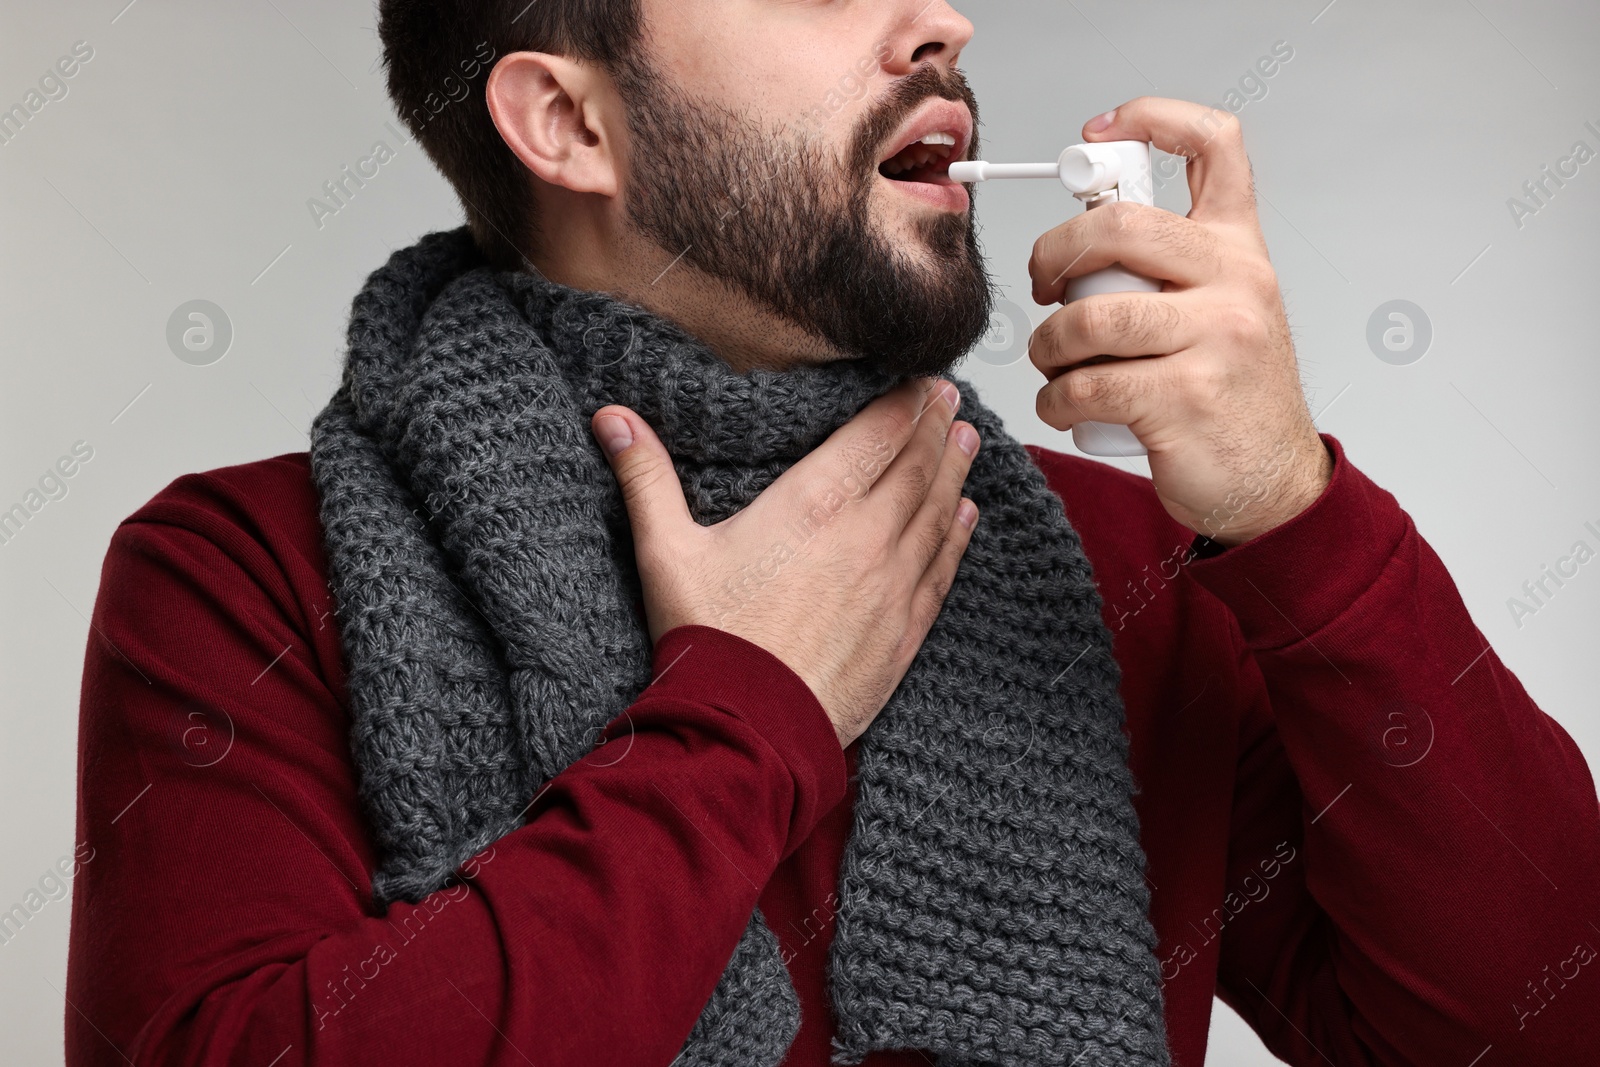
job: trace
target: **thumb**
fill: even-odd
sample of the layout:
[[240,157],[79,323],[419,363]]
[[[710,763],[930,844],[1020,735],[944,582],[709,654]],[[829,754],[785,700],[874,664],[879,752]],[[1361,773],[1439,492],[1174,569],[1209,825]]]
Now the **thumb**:
[[677,474],[666,448],[645,421],[628,408],[608,404],[596,412],[591,421],[591,428],[611,464],[620,487],[636,544],[654,536],[665,535],[673,528],[692,521]]

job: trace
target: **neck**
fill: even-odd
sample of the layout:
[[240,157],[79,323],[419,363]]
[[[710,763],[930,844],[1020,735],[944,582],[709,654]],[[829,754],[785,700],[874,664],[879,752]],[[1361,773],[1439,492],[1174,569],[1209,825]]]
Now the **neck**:
[[756,368],[780,371],[849,357],[824,341],[750,298],[740,287],[691,265],[682,250],[668,252],[636,233],[618,217],[597,217],[576,202],[567,203],[558,201],[541,205],[542,217],[550,221],[541,229],[541,243],[530,259],[547,279],[573,288],[606,293],[642,307],[672,322],[700,341],[740,375]]

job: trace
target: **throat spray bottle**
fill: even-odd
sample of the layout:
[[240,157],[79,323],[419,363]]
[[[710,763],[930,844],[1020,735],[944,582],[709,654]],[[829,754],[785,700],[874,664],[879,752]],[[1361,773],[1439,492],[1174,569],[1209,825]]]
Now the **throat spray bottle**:
[[[953,162],[947,170],[952,180],[963,183],[1016,178],[1045,178],[1057,180],[1089,210],[1120,200],[1152,205],[1154,201],[1149,143],[1132,139],[1073,145],[1065,149],[1054,163],[995,164],[984,161]],[[1072,435],[1075,448],[1089,455],[1104,457],[1146,456],[1146,449],[1127,425],[1081,421],[1073,425]],[[1063,305],[1087,296],[1121,292],[1161,292],[1162,283],[1115,265],[1066,281]]]

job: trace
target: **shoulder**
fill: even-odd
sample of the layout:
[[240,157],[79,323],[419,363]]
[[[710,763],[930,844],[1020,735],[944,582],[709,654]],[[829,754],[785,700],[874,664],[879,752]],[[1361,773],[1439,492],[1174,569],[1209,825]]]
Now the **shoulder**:
[[122,522],[126,525],[144,522],[188,527],[202,534],[220,534],[225,542],[242,533],[254,540],[320,541],[317,496],[306,451],[178,476]]
[[287,575],[299,571],[325,572],[318,497],[306,452],[299,452],[178,476],[120,523],[116,537],[125,538],[151,533],[148,527],[182,530],[205,539],[240,566],[257,573],[275,571]]
[[[177,476],[119,524],[108,549],[102,583],[128,593],[130,584],[161,583],[166,603],[191,605],[188,610],[217,610],[263,622],[262,615],[273,616],[312,646],[320,646],[334,606],[328,591],[319,498],[311,473],[308,452],[299,452]],[[331,651],[318,647],[319,659]]]

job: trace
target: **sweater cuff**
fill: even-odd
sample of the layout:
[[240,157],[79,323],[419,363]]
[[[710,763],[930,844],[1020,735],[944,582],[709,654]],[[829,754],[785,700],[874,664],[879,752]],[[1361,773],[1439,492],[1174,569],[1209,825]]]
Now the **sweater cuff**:
[[671,628],[654,645],[652,688],[719,708],[755,729],[789,768],[796,788],[790,831],[782,856],[786,858],[809,835],[823,815],[843,799],[846,789],[846,769],[843,751],[831,720],[807,683],[775,654],[740,636],[710,626],[689,624]]
[[1410,529],[1409,520],[1393,496],[1375,484],[1349,462],[1339,441],[1326,433],[1319,435],[1335,460],[1330,481],[1316,501],[1294,518],[1240,545],[1222,548],[1200,535],[1194,542],[1195,557],[1188,565],[1189,574],[1228,606],[1238,621],[1245,643],[1254,651],[1284,648],[1322,630],[1372,587]]

